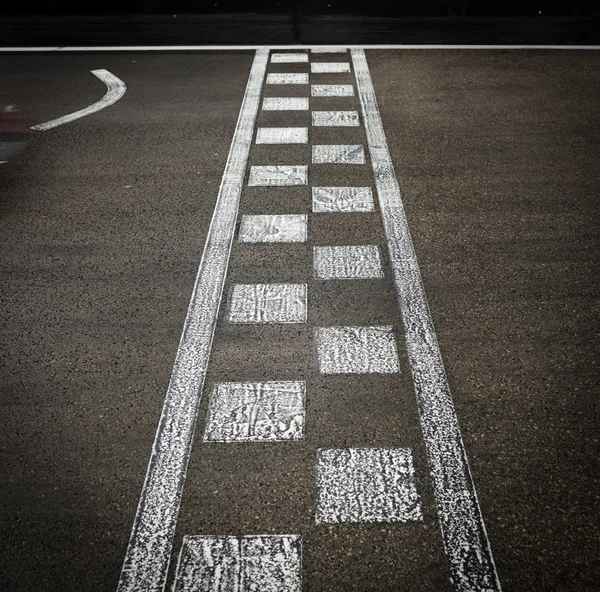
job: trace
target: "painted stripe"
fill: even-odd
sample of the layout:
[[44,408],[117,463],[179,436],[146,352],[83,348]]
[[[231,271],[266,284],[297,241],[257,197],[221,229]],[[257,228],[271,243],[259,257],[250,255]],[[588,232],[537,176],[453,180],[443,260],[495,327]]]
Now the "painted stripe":
[[379,201],[405,334],[406,341],[434,489],[442,533],[455,590],[463,592],[497,592],[501,589],[466,454],[420,272],[383,127],[364,51],[359,49],[352,49],[352,56]]
[[[188,52],[211,51],[245,51],[261,49],[280,50],[289,49],[290,45],[270,45],[257,44],[253,45],[165,45],[143,46],[51,46],[29,47],[10,46],[0,47],[0,53],[68,53],[101,52],[111,53],[122,52]],[[471,45],[465,44],[364,44],[360,45],[346,45],[350,49],[428,50],[563,50],[574,51],[587,50],[596,51],[600,50],[600,45],[561,45],[541,44],[537,45],[525,44],[475,44]],[[315,46],[307,45],[294,45],[294,49],[311,49]]]
[[308,141],[308,128],[304,127],[259,127],[257,131],[256,144],[306,144]]
[[270,73],[267,77],[266,84],[308,84],[308,79],[309,75],[305,73]]
[[281,243],[306,242],[307,238],[307,214],[298,214],[296,215],[246,215],[242,216],[239,233],[239,243]]
[[328,46],[323,46],[325,47],[312,48],[310,52],[314,54],[335,53],[347,53],[347,49],[342,47]]
[[351,212],[372,212],[374,208],[372,192],[370,187],[312,187],[312,208],[314,213]]
[[313,246],[313,257],[314,275],[316,279],[328,280],[371,279],[384,277],[378,247],[374,245],[353,245],[349,246]]
[[365,158],[364,149],[362,145],[312,145],[312,164],[365,164]]
[[258,166],[251,166],[248,185],[250,186],[277,186],[300,185],[307,185],[308,181],[308,166],[304,165],[262,165]]
[[271,57],[271,63],[304,63],[308,62],[308,53],[274,53]]
[[265,97],[263,101],[263,110],[268,111],[291,110],[309,110],[309,99],[306,97]]
[[343,73],[350,72],[350,64],[345,62],[312,62],[311,65],[311,73]]
[[354,89],[352,85],[311,85],[311,96],[315,97],[350,96],[354,96]]
[[347,126],[354,127],[358,127],[360,124],[358,112],[354,111],[312,111],[312,126],[331,127],[342,127]]
[[203,387],[234,234],[240,197],[269,54],[268,50],[258,50],[255,56],[230,150],[193,291],[153,447],[118,587],[118,592],[162,592],[165,587],[170,557],[196,422],[197,411]]
[[40,124],[31,127],[31,129],[39,131],[45,131],[73,121],[101,110],[117,102],[125,93],[127,88],[124,82],[107,70],[101,69],[97,70],[92,70],[91,73],[107,85],[107,92],[100,100],[85,108],[75,112],[53,120]]
[[307,284],[235,284],[231,291],[228,315],[228,322],[239,324],[290,324],[305,323],[307,316]]

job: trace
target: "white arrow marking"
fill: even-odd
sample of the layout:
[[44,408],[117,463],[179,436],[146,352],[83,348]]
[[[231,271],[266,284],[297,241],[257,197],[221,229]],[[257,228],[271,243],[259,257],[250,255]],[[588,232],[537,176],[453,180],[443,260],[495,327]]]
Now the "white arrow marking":
[[108,71],[104,69],[100,69],[91,71],[96,77],[106,84],[108,90],[102,99],[83,109],[56,119],[40,124],[31,127],[32,130],[43,131],[57,127],[101,110],[117,102],[125,93],[127,88],[124,82]]

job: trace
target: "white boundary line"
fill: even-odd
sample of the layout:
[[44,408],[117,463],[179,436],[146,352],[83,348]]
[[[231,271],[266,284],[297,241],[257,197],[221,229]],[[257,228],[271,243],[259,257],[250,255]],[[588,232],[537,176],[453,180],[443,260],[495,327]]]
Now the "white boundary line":
[[118,586],[118,592],[162,592],[165,587],[173,541],[194,433],[198,407],[202,392],[233,239],[240,198],[269,54],[268,50],[259,49],[256,53],[242,104],[193,291],[153,447]]
[[110,72],[104,69],[90,71],[90,72],[107,85],[107,92],[100,100],[85,108],[75,112],[53,120],[40,124],[31,127],[32,130],[43,131],[57,127],[101,110],[117,102],[125,93],[127,88],[124,82]]
[[[241,51],[262,49],[281,50],[290,49],[288,50],[308,49],[318,47],[314,45],[290,45],[167,45],[145,46],[82,46],[14,47],[0,47],[0,53],[28,53],[51,52],[177,52],[220,51]],[[342,45],[338,44],[334,46],[352,49],[374,49],[429,50],[533,50],[600,50],[600,45],[537,45],[517,44],[511,45],[481,44],[477,45],[457,44],[384,44],[362,45]]]
[[352,53],[358,93],[360,97],[374,175],[404,329],[407,348],[434,489],[440,523],[454,589],[461,592],[499,592],[501,588],[471,474],[439,347],[395,173],[388,147],[364,51],[355,48]]

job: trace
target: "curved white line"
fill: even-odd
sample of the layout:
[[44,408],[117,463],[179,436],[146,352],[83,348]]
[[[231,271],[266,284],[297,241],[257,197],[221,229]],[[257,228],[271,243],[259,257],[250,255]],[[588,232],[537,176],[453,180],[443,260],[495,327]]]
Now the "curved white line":
[[43,131],[48,130],[101,110],[113,104],[121,98],[125,93],[127,88],[124,82],[107,70],[103,69],[91,71],[96,77],[106,84],[108,90],[104,96],[100,100],[85,108],[75,112],[53,120],[30,127],[34,130]]

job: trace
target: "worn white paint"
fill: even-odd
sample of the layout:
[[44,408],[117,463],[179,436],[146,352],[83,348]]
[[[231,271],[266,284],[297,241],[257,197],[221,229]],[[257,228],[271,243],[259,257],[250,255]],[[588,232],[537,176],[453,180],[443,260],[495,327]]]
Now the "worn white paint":
[[312,111],[312,126],[321,126],[334,127],[347,126],[356,127],[360,125],[358,112],[354,111]]
[[312,62],[311,65],[311,73],[343,73],[350,72],[350,64],[345,62]]
[[366,279],[383,278],[383,273],[379,251],[377,245],[356,245],[352,246],[322,246],[314,247],[314,270],[315,278],[324,280],[347,279]]
[[243,537],[221,536],[185,536],[179,557],[173,592],[302,592],[301,555],[301,537],[297,535],[260,535]]
[[396,344],[392,326],[371,326],[369,327],[325,327],[316,329],[316,337],[319,368],[320,372],[326,374],[385,373],[396,373],[400,371]]
[[193,291],[154,443],[118,585],[118,592],[162,592],[165,586],[172,546],[195,428],[197,411],[203,387],[234,234],[240,197],[268,59],[268,50],[258,50],[255,56],[222,180]]
[[228,321],[232,323],[249,324],[306,323],[307,299],[307,284],[235,284],[232,289],[228,316]]
[[351,85],[336,85],[332,84],[330,85],[311,85],[311,96],[316,97],[345,97],[354,96],[354,87]]
[[312,210],[316,213],[357,212],[370,212],[374,211],[373,195],[370,187],[312,187]]
[[308,84],[308,73],[269,73],[267,76],[266,84]]
[[328,46],[321,47],[311,48],[310,52],[316,54],[333,53],[347,53],[347,49],[342,47]]
[[321,524],[326,523],[387,523],[417,521],[423,521],[420,499],[417,492],[411,450],[402,448],[352,448],[348,449],[319,449],[317,453],[317,479],[316,522]]
[[308,181],[308,167],[305,165],[294,166],[282,165],[267,165],[265,166],[252,166],[250,171],[249,182],[249,186],[277,186],[300,185],[306,185]]
[[308,53],[273,53],[271,57],[271,63],[304,63],[308,62]]
[[100,100],[85,108],[59,118],[40,124],[31,127],[31,129],[38,131],[45,131],[73,121],[101,110],[117,102],[125,93],[127,88],[124,82],[107,70],[103,69],[91,70],[91,73],[103,82],[107,88],[107,92]]
[[312,164],[365,164],[365,155],[363,145],[312,145]]
[[211,398],[204,437],[204,441],[227,442],[300,440],[304,437],[305,399],[305,383],[301,381],[275,381],[252,383],[220,383],[215,385]]
[[[270,45],[258,44],[256,45],[170,45],[136,46],[72,46],[0,47],[0,53],[45,53],[58,52],[77,53],[96,52],[109,53],[132,52],[184,52],[221,51],[235,51],[264,49],[277,50],[284,50],[289,49],[289,45]],[[600,50],[600,45],[562,45],[492,44],[463,45],[457,44],[357,44],[348,46],[346,48],[404,50],[534,50],[596,51]],[[316,49],[311,45],[299,45],[293,46],[297,49]],[[322,51],[317,48],[316,53],[340,53]]]
[[308,127],[259,127],[257,131],[256,144],[304,144],[308,142]]
[[297,215],[244,215],[241,222],[239,236],[239,243],[283,243],[306,242],[307,238],[307,214],[299,214]]
[[461,592],[497,592],[501,589],[461,434],[419,268],[391,157],[389,151],[364,51],[360,49],[352,49],[352,56],[379,201],[397,293],[400,311],[403,319],[406,345],[412,372],[440,522],[454,589]]
[[265,97],[263,101],[263,110],[268,111],[288,111],[286,110],[294,111],[298,110],[300,111],[309,109],[309,99],[306,97]]

